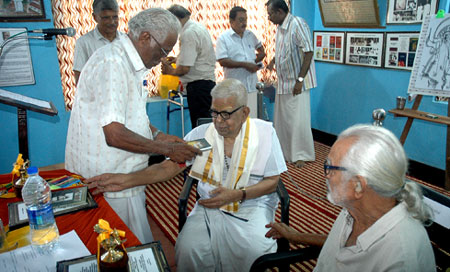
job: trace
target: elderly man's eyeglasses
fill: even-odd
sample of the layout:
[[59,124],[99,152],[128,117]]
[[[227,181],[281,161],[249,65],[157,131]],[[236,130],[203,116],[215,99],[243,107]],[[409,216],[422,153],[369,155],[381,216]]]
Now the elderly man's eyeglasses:
[[346,171],[347,169],[343,167],[337,166],[335,166],[331,165],[329,159],[326,159],[324,163],[324,172],[325,176],[328,176],[331,172],[331,170]]
[[165,58],[166,57],[167,57],[169,53],[161,46],[161,44],[153,37],[154,36],[150,34],[150,35],[154,40],[160,48]]
[[220,112],[212,109],[209,110],[209,112],[212,118],[216,118],[220,115],[221,116],[223,120],[227,120],[231,118],[231,115],[243,107],[245,106],[241,106],[232,111],[231,112],[223,111]]

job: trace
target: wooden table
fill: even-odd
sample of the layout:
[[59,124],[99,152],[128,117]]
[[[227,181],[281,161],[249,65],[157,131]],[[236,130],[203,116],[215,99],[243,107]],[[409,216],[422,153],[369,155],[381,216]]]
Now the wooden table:
[[[97,250],[97,243],[96,239],[97,235],[93,229],[94,225],[97,224],[99,219],[103,219],[109,222],[111,227],[126,231],[126,238],[125,247],[129,247],[139,245],[141,244],[137,237],[133,234],[125,224],[109,205],[101,194],[93,197],[98,204],[98,208],[80,211],[55,217],[56,222],[61,235],[69,232],[75,230],[81,240],[92,254],[96,254]],[[7,225],[9,221],[7,204],[11,202],[22,201],[21,199],[17,198],[6,199],[0,198],[0,217],[2,220],[4,225]],[[65,175],[69,175],[73,174],[65,170],[55,170],[53,171],[43,171],[39,173],[44,179],[59,177]],[[7,174],[3,175],[0,175],[0,183],[3,184],[11,181],[11,174]],[[29,228],[28,226],[11,232],[10,234],[21,235],[28,232]],[[11,244],[8,237],[9,244]]]

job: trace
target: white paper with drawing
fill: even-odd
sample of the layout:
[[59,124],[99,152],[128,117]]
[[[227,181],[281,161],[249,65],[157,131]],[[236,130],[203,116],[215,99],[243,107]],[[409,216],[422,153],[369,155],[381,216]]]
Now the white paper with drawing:
[[422,25],[416,57],[411,75],[409,86],[408,93],[413,94],[432,95],[450,97],[450,14],[445,14],[445,18],[438,18],[434,15],[426,17]]

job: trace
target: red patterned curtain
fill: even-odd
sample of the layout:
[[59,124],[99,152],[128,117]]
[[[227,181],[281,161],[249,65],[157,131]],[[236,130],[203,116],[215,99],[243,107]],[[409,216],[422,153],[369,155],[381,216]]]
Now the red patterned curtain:
[[[265,47],[267,56],[264,61],[265,66],[272,59],[275,53],[275,38],[276,26],[268,21],[265,4],[268,0],[218,0],[214,1],[208,0],[177,0],[117,0],[120,8],[119,14],[120,18],[119,27],[119,31],[127,32],[127,28],[128,20],[141,10],[153,7],[158,7],[167,8],[173,4],[179,4],[187,8],[192,14],[191,19],[199,22],[205,25],[211,34],[214,46],[219,35],[230,27],[228,14],[231,8],[235,6],[241,6],[247,10],[248,20],[248,29],[254,32],[261,41]],[[74,38],[63,36],[56,36],[58,55],[60,66],[61,78],[66,107],[69,111],[73,102],[76,89],[72,68],[72,64],[75,44],[77,38],[95,28],[95,22],[92,15],[92,4],[93,0],[52,0],[52,7],[54,19],[54,23],[57,28],[63,28],[72,27],[77,30],[77,34]],[[157,80],[160,75],[160,67],[158,66],[152,69],[149,75],[149,96],[157,95]],[[259,79],[265,82],[271,82],[275,80],[275,73],[264,70],[258,72]],[[222,67],[216,62],[216,75],[217,81],[221,81],[223,77]],[[172,55],[178,55],[178,45],[173,50]]]

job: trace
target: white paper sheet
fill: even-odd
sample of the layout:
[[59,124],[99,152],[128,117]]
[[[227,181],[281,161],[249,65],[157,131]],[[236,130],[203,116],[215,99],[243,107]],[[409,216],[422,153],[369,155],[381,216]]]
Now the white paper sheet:
[[40,253],[31,246],[22,247],[6,253],[0,254],[0,271],[19,272],[45,272],[56,271],[56,264],[58,261],[76,258],[91,255],[91,254],[81,240],[74,230],[70,232],[60,236],[59,245],[50,253]]
[[448,229],[450,229],[450,208],[443,205],[437,202],[426,197],[424,197],[424,201],[431,207],[434,213],[434,219],[433,221]]

